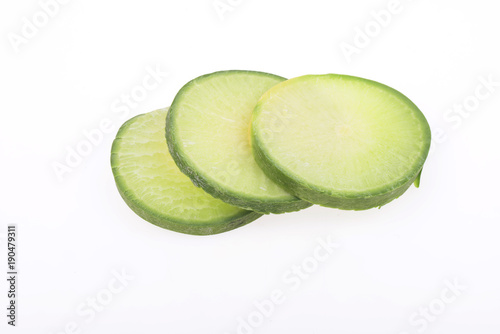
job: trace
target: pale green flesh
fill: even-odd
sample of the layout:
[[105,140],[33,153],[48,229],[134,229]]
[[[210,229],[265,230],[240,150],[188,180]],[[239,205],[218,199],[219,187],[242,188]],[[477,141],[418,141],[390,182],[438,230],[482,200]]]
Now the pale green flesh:
[[205,229],[203,234],[210,234],[210,225],[227,223],[253,213],[230,205],[209,195],[199,188],[193,185],[190,179],[179,170],[169,153],[165,137],[165,130],[164,126],[168,108],[138,116],[128,121],[120,130],[113,144],[112,155],[112,166],[118,188],[128,204],[133,206],[134,211],[144,211],[154,216],[156,221],[166,220],[163,227],[169,228],[169,223],[182,224],[189,224],[189,228],[176,228],[182,232],[198,234],[196,228]]
[[176,149],[188,165],[217,188],[241,198],[264,202],[269,201],[293,201],[298,199],[283,190],[267,177],[255,162],[250,145],[249,130],[252,111],[256,103],[264,92],[284,79],[274,76],[242,71],[228,71],[198,78],[195,83],[189,85],[183,89],[180,97],[176,97],[175,108],[170,126],[175,137]]
[[333,75],[305,76],[289,80],[272,88],[261,99],[255,109],[252,127],[252,132],[264,153],[276,166],[282,172],[301,183],[329,194],[344,197],[368,196],[386,192],[399,186],[411,179],[419,172],[427,153],[430,137],[427,124],[416,107],[399,93],[379,84],[358,78]]

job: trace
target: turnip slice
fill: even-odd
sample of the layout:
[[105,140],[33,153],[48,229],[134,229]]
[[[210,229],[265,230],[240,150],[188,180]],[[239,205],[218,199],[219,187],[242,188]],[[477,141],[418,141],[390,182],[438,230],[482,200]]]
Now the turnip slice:
[[185,85],[176,95],[167,118],[166,133],[170,151],[179,168],[196,184],[212,195],[232,205],[262,213],[280,213],[299,210],[312,205],[291,195],[267,177],[254,160],[250,144],[249,134],[252,111],[262,94],[270,88],[286,79],[268,73],[245,71],[222,71],[198,77]]
[[431,135],[429,126],[424,116],[417,106],[401,93],[378,82],[351,76],[330,74],[326,75],[307,75],[279,83],[264,94],[254,109],[251,132],[254,155],[259,165],[270,178],[292,194],[309,202],[329,207],[352,210],[361,210],[384,205],[403,194],[420,174],[429,150]]
[[119,131],[112,145],[111,161],[112,169],[119,192],[130,208],[141,217],[149,222],[164,228],[183,233],[198,235],[216,234],[242,226],[258,218],[261,214],[237,208],[211,196],[193,184],[190,179],[179,170],[170,155],[165,138],[165,124],[168,108],[133,117],[123,124]]

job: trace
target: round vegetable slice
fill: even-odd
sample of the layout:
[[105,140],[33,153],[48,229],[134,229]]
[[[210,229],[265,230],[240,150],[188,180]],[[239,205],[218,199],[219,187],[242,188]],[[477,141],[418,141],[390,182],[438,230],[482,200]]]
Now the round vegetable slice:
[[137,116],[125,122],[119,130],[112,146],[111,165],[117,187],[121,195],[130,208],[142,218],[154,224],[167,229],[188,234],[205,235],[220,233],[242,226],[258,218],[261,214],[235,207],[213,197],[194,185],[188,177],[181,173],[170,156],[165,138],[164,126],[168,108]]
[[278,84],[263,95],[254,109],[251,130],[252,144],[256,160],[266,174],[285,189],[300,198],[319,205],[349,210],[362,210],[381,206],[402,195],[417,178],[420,174],[429,150],[431,135],[429,126],[423,114],[409,99],[399,92],[378,82],[351,76],[328,74],[302,76]]
[[249,134],[252,111],[259,98],[271,87],[285,79],[271,74],[249,71],[221,71],[199,77],[186,84],[176,95],[167,118],[166,127],[167,140],[171,154],[181,171],[190,177],[194,183],[212,195],[232,205],[262,213],[281,213],[299,210],[312,205],[291,195],[277,185],[266,176],[256,163],[251,150]]

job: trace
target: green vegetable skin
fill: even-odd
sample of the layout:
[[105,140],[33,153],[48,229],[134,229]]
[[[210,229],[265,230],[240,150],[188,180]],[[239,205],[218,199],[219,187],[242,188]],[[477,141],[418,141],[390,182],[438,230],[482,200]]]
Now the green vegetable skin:
[[349,210],[363,210],[384,205],[403,194],[414,181],[418,186],[419,177],[429,150],[431,135],[429,126],[423,114],[407,97],[392,88],[376,82],[356,77],[330,74],[326,75],[307,75],[279,83],[264,94],[254,109],[251,130],[253,151],[258,164],[270,178],[292,194],[307,201],[324,206]]
[[224,232],[244,225],[258,218],[261,214],[237,208],[212,197],[199,188],[193,185],[189,178],[180,172],[168,152],[168,148],[165,139],[164,126],[168,108],[134,117],[123,124],[119,131],[112,145],[111,162],[112,169],[119,192],[130,208],[142,218],[158,226],[178,232],[197,235],[206,235]]
[[285,79],[271,74],[248,71],[222,71],[198,77],[185,85],[176,95],[167,118],[166,127],[167,140],[171,155],[180,169],[197,185],[213,196],[233,205],[262,213],[280,213],[300,210],[312,205],[291,195],[277,185],[266,176],[256,163],[251,150],[249,134],[252,111],[259,98],[270,88]]

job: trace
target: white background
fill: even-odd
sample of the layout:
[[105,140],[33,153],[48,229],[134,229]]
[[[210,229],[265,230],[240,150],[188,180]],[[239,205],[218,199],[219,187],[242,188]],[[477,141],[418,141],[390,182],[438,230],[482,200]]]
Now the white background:
[[[286,299],[258,324],[239,333],[360,333],[469,333],[498,334],[500,330],[500,213],[499,206],[500,130],[500,85],[493,88],[488,97],[479,100],[473,97],[483,78],[500,82],[499,9],[494,1],[401,0],[399,11],[380,29],[371,13],[386,9],[391,1],[309,1],[221,0],[231,8],[220,16],[210,0],[188,1],[73,0],[60,6],[44,26],[41,5],[36,0],[2,1],[0,8],[0,113],[0,222],[1,252],[0,314],[2,333],[237,333],[239,317],[246,319],[256,312],[255,302],[268,298],[274,289],[282,290]],[[242,228],[216,236],[196,237],[163,230],[140,219],[124,204],[115,187],[109,163],[110,146],[117,129],[126,118],[169,105],[180,87],[195,76],[226,69],[260,70],[288,77],[306,74],[337,73],[356,75],[383,82],[403,92],[423,110],[434,132],[435,146],[425,166],[420,189],[412,187],[403,196],[379,210],[349,212],[315,206],[298,213],[266,216]],[[17,328],[6,326],[6,224],[18,225],[19,296]],[[340,244],[337,250],[309,274],[296,290],[282,279],[293,265],[310,261],[319,239],[330,237]],[[64,163],[68,152],[86,140],[83,132],[98,129],[103,119],[114,126],[61,181],[53,170],[54,162]],[[143,100],[121,114],[114,112],[122,94],[131,94],[148,74],[148,68],[168,72]],[[368,27],[372,36],[352,57],[345,57],[340,46],[353,45],[357,31]],[[119,293],[108,292],[116,270],[134,276]],[[14,34],[21,36],[26,17],[31,23],[37,17],[38,31],[15,47]],[[90,299],[109,297],[104,308],[92,317],[82,312]],[[454,279],[465,287],[451,302],[444,303],[441,294]],[[469,102],[471,111],[460,115],[449,108]],[[419,315],[431,306],[428,320]]]

